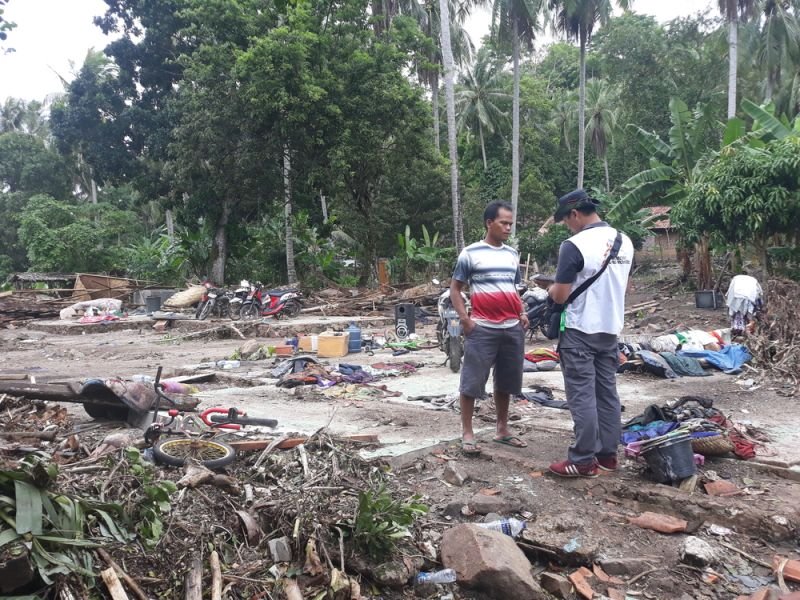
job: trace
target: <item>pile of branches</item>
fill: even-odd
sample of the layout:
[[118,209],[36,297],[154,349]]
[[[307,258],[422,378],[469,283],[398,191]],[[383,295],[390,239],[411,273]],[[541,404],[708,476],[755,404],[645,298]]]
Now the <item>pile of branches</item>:
[[[124,430],[92,439],[84,434],[79,442],[60,421],[59,405],[48,405],[38,420],[29,419],[32,433],[57,428],[64,441],[23,440],[38,445],[37,460],[52,472],[40,490],[33,478],[23,492],[50,498],[56,491],[87,510],[75,529],[85,538],[77,548],[73,539],[55,539],[48,529],[41,555],[70,551],[70,560],[60,567],[38,560],[30,563],[29,578],[37,571],[42,592],[53,592],[60,586],[70,589],[73,597],[86,597],[104,566],[103,582],[115,572],[137,599],[155,596],[199,600],[199,590],[210,588],[236,600],[258,597],[324,597],[339,600],[361,600],[360,577],[374,580],[375,559],[383,560],[397,554],[396,543],[412,555],[420,552],[414,548],[413,521],[426,510],[415,497],[405,498],[383,465],[363,459],[358,451],[361,444],[331,436],[324,428],[301,445],[285,451],[278,448],[285,435],[262,451],[242,454],[222,472],[214,473],[194,462],[181,469],[149,463],[147,452],[132,448],[139,436],[138,430]],[[0,446],[0,476],[12,482],[28,468],[15,459],[23,454],[15,439],[13,445]],[[37,414],[28,403],[5,399],[5,412],[16,415],[11,421],[0,417],[0,430],[24,428],[17,416]],[[285,540],[281,557],[275,556],[272,546],[278,538]],[[134,433],[136,437],[111,446],[110,438]],[[405,580],[422,565],[414,564],[401,574]],[[8,515],[22,517],[22,508],[12,509]],[[8,545],[0,541],[0,557]],[[25,497],[16,499],[23,508]]]
[[753,362],[755,366],[774,372],[789,379],[797,386],[800,372],[800,322],[797,317],[800,306],[800,283],[785,279],[770,279],[767,284],[765,309],[759,317],[759,321],[754,333],[748,337],[747,346],[753,357]]

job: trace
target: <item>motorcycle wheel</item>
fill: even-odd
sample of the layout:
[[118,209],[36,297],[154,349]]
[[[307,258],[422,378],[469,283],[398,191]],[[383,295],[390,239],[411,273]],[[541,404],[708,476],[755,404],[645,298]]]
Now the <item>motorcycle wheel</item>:
[[259,308],[257,304],[253,303],[249,303],[242,306],[240,316],[242,320],[253,320],[259,318]]
[[211,302],[206,302],[201,309],[197,318],[200,320],[205,320],[210,314],[213,307]]
[[286,317],[291,318],[297,316],[300,312],[302,308],[302,304],[298,300],[292,299],[287,301],[282,312]]
[[195,314],[195,319],[200,319],[200,315],[206,303],[207,302],[201,301],[200,301],[197,306]]
[[461,337],[450,337],[449,342],[449,365],[452,372],[457,373],[460,371],[463,352],[463,343]]

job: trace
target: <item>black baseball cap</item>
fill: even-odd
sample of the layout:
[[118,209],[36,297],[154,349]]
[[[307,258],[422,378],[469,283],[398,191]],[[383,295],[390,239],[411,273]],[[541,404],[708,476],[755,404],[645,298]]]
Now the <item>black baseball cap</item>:
[[561,197],[558,201],[558,205],[553,217],[554,221],[557,223],[561,222],[572,210],[591,206],[595,208],[600,205],[600,201],[594,198],[590,197],[586,191],[582,189],[577,189]]

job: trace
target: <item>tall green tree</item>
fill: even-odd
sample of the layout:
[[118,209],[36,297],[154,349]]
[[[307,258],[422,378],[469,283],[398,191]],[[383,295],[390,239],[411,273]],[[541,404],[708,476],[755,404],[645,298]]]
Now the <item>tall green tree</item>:
[[462,80],[456,95],[457,122],[459,131],[477,130],[479,139],[484,170],[488,168],[485,145],[485,133],[494,134],[509,117],[499,105],[505,102],[510,96],[502,89],[502,68],[487,48],[482,48],[473,67],[462,74]]
[[720,12],[728,24],[729,69],[728,80],[728,106],[727,115],[728,119],[734,118],[736,114],[737,98],[738,46],[739,23],[747,21],[755,15],[757,10],[757,0],[716,0]]
[[606,191],[610,193],[610,180],[607,156],[608,150],[612,142],[617,125],[617,111],[616,107],[617,95],[616,89],[611,86],[606,80],[591,79],[587,85],[587,109],[586,134],[594,152],[603,162],[605,175]]
[[464,245],[463,219],[459,192],[458,153],[456,141],[455,93],[454,86],[455,69],[451,37],[449,0],[439,0],[439,5],[441,25],[440,30],[441,44],[445,78],[446,107],[451,187],[451,201],[453,216],[453,235],[456,248],[460,252]]
[[542,0],[492,0],[492,32],[496,40],[511,44],[513,69],[512,132],[512,172],[511,201],[514,217],[514,223],[512,227],[512,235],[516,234],[517,209],[519,198],[520,170],[520,85],[521,72],[520,67],[521,50],[523,45],[528,49],[532,49],[535,36],[540,27],[539,18],[544,7]]
[[[579,42],[580,50],[580,72],[578,114],[578,164],[577,187],[582,189],[584,178],[585,143],[586,61],[586,49],[596,26],[606,24],[610,18],[612,7],[612,0],[548,0],[550,9],[553,15],[553,23],[557,31]],[[616,3],[621,9],[628,10],[633,0],[617,0]]]
[[763,22],[761,29],[756,64],[766,73],[765,88],[765,102],[771,102],[775,91],[780,86],[782,74],[786,61],[790,61],[795,66],[800,65],[800,25],[795,11],[800,9],[800,3],[794,1],[795,7],[789,0],[763,0],[762,4]]

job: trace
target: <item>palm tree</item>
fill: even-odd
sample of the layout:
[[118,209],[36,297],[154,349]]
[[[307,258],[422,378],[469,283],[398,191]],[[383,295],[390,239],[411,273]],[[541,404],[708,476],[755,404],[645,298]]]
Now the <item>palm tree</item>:
[[573,92],[565,93],[557,100],[552,113],[552,123],[559,132],[560,139],[559,143],[564,145],[568,152],[572,151],[570,140],[571,136],[574,132],[575,116],[577,109],[577,102]]
[[464,248],[463,222],[458,187],[458,158],[456,142],[455,104],[454,85],[454,61],[451,41],[450,18],[448,0],[439,0],[440,17],[441,27],[440,26],[442,56],[444,65],[448,138],[451,178],[451,197],[454,227],[453,232],[454,242],[458,253]]
[[[586,48],[595,27],[598,23],[602,25],[608,22],[612,9],[611,0],[549,0],[549,4],[553,17],[553,24],[556,30],[564,34],[569,38],[578,40],[580,45],[580,66],[578,118],[578,166],[577,187],[582,189],[584,176],[585,129],[586,69]],[[629,8],[633,0],[616,0],[616,4],[625,11]]]
[[746,21],[752,17],[756,11],[757,5],[757,0],[717,0],[719,11],[728,23],[729,27],[729,71],[728,94],[728,119],[735,118],[737,102],[736,102],[738,55],[738,26],[740,21]]
[[[434,41],[433,46],[422,64],[416,66],[417,75],[421,83],[431,89],[434,141],[436,150],[440,152],[440,109],[439,102],[440,74],[443,63],[440,40],[441,36],[440,10],[437,2],[429,0],[426,7],[422,10],[409,10],[417,19],[424,34]],[[455,15],[455,19],[451,21],[450,28],[451,47],[455,63],[460,67],[464,67],[472,61],[475,50],[474,45],[464,26],[468,13],[469,7],[468,3],[459,3],[455,0],[451,0],[449,7],[451,14]]]
[[502,72],[498,63],[486,48],[482,48],[473,67],[462,75],[463,79],[462,84],[456,94],[456,107],[458,116],[457,125],[459,131],[470,130],[477,130],[479,137],[484,169],[488,169],[485,146],[484,131],[489,134],[493,134],[506,119],[508,115],[501,110],[496,103],[508,99],[509,95],[502,90],[500,83]]
[[492,13],[492,32],[496,39],[511,42],[512,48],[513,74],[514,79],[513,88],[512,123],[512,180],[511,201],[515,223],[512,226],[512,237],[516,232],[517,210],[519,191],[520,165],[519,139],[520,135],[520,60],[521,44],[525,44],[528,49],[532,49],[535,33],[539,28],[538,17],[543,8],[542,0],[493,0]]
[[587,83],[586,102],[588,110],[586,125],[586,133],[595,154],[603,160],[605,173],[606,191],[610,193],[610,181],[607,156],[607,150],[612,142],[613,134],[617,125],[617,112],[614,106],[617,99],[617,90],[604,80],[593,79]]
[[24,120],[25,108],[25,101],[21,99],[15,98],[8,96],[0,107],[0,133],[7,132],[20,131]]
[[[775,91],[780,85],[783,66],[786,58],[791,58],[796,64],[800,56],[800,27],[796,15],[792,13],[792,2],[785,0],[764,0],[761,8],[764,15],[764,22],[760,33],[759,47],[756,61],[761,70],[766,72],[765,101],[771,102]],[[800,10],[800,3],[795,1]]]

